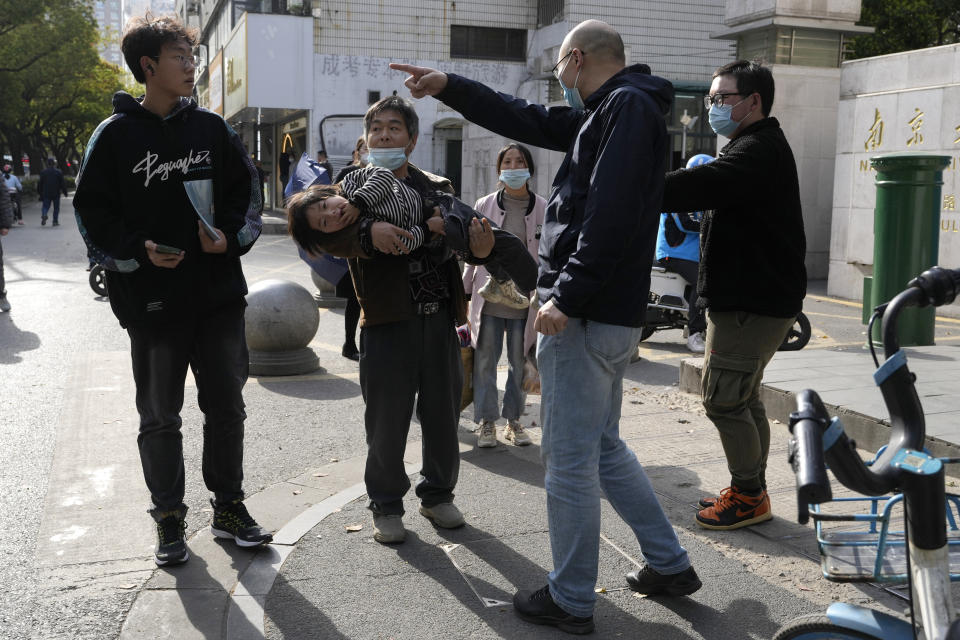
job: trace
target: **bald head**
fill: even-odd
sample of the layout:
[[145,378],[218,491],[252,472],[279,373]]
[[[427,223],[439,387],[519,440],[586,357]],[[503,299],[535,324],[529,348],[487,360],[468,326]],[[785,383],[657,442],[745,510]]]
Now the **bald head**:
[[581,23],[568,33],[562,46],[564,52],[568,51],[573,48],[579,49],[595,59],[599,62],[624,66],[626,62],[623,42],[621,37],[617,31],[607,23],[592,19]]

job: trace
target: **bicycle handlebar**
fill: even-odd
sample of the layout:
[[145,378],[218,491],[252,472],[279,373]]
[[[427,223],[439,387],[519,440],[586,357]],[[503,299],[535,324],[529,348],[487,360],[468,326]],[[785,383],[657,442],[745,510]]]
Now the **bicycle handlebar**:
[[908,369],[896,333],[898,316],[906,307],[940,306],[951,303],[960,292],[960,271],[933,267],[910,281],[908,288],[893,298],[883,313],[882,331],[886,360],[874,375],[890,414],[891,434],[889,445],[872,467],[867,467],[856,451],[855,445],[843,431],[836,420],[832,421],[816,392],[804,389],[797,396],[797,411],[790,415],[790,430],[793,436],[789,445],[790,461],[797,479],[799,522],[806,523],[809,517],[807,503],[827,503],[832,497],[824,466],[825,461],[842,484],[861,494],[875,496],[888,493],[898,486],[902,471],[889,463],[903,449],[923,450],[925,438],[925,425],[923,411],[914,384],[914,376]]

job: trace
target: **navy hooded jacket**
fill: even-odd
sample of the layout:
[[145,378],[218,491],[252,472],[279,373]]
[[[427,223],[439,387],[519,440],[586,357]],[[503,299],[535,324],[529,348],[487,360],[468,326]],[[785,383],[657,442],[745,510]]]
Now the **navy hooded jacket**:
[[[262,201],[257,173],[236,133],[219,115],[201,108],[186,98],[164,119],[142,107],[139,101],[121,91],[114,96],[114,114],[98,126],[88,143],[77,180],[74,204],[80,230],[95,261],[105,266],[111,306],[122,326],[166,324],[197,317],[232,303],[241,303],[247,291],[239,257],[250,249],[260,233]],[[224,233],[228,250],[222,254],[203,253],[198,235],[198,217],[183,184],[195,180],[212,180],[214,225]],[[148,259],[144,243],[147,239],[185,251],[184,259],[174,270],[155,266]]]
[[630,65],[613,76],[586,99],[584,112],[566,107],[546,107],[494,91],[478,83],[450,73],[446,89],[436,97],[475,123],[512,140],[567,153],[553,181],[540,242],[540,268],[537,291],[541,304],[551,300],[567,316],[635,328],[643,323],[664,185],[668,144],[664,116],[673,101],[673,87],[667,80],[651,75],[647,65]]

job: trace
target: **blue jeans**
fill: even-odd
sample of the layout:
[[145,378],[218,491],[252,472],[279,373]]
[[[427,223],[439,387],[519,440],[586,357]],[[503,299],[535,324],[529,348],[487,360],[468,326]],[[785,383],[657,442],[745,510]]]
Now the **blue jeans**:
[[60,204],[60,194],[58,194],[52,198],[43,197],[42,204],[42,219],[46,220],[51,203],[53,204],[53,222],[58,223]]
[[636,457],[619,435],[623,376],[630,357],[638,343],[641,329],[570,318],[564,331],[554,336],[539,335],[537,352],[542,389],[542,457],[546,471],[545,481],[549,530],[554,568],[548,577],[551,596],[562,609],[575,616],[592,616],[596,598],[594,590],[597,578],[600,531],[601,497],[605,496],[621,518],[633,529],[645,561],[659,573],[678,573],[690,566],[690,561],[655,496],[653,488]]
[[504,331],[506,335],[509,368],[504,397],[502,416],[509,420],[517,420],[524,411],[525,395],[522,390],[522,381],[524,361],[523,343],[526,319],[506,319],[484,314],[481,320],[474,360],[473,382],[474,394],[474,418],[477,423],[486,420],[495,421],[502,415],[498,410],[497,367],[502,351]]

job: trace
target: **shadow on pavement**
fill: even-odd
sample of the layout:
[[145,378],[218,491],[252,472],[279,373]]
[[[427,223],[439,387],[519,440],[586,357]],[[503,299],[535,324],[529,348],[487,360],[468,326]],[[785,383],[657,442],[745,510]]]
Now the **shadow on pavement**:
[[[295,611],[296,615],[280,615],[275,618],[268,615],[264,619],[277,629],[280,637],[292,640],[303,639],[345,640],[350,638],[340,632],[333,621],[322,613],[318,608],[300,594],[295,584],[287,581],[281,573],[275,583],[274,593],[283,593],[283,611]],[[266,637],[273,637],[274,633],[266,633]],[[270,607],[266,607],[266,611],[270,612]]]
[[[41,341],[37,334],[29,331],[24,331],[16,326],[13,315],[16,310],[15,305],[10,312],[0,314],[0,352],[0,364],[12,364],[21,362],[22,358],[19,353],[34,350],[40,347]],[[14,298],[11,302],[11,307],[17,303]]]
[[[399,558],[435,581],[462,604],[482,618],[493,631],[503,638],[555,638],[561,635],[554,627],[534,625],[521,620],[510,611],[512,604],[484,605],[478,596],[511,603],[514,595],[472,573],[469,567],[461,572],[436,569],[445,563],[445,555],[441,547],[428,543],[412,532],[408,532],[407,542],[396,549]],[[463,530],[449,531],[436,529],[439,536],[463,547],[501,575],[516,589],[538,589],[546,583],[546,570],[489,533],[468,524]],[[624,610],[609,597],[600,596],[593,615],[598,628],[592,637],[603,638],[645,637],[661,640],[690,638],[685,631],[668,624],[644,621],[635,613]],[[679,598],[673,604],[682,617],[687,611],[700,617],[704,628],[708,625],[722,626],[723,613],[686,598]],[[728,637],[735,637],[739,623],[728,616],[726,625],[732,631]],[[753,602],[752,609],[763,605]],[[703,637],[721,637],[707,634]]]
[[[308,380],[286,379],[279,377],[257,377],[259,385],[271,392],[285,396],[311,400],[337,400],[357,397],[362,393],[359,384],[345,378],[333,377],[319,380],[313,379]],[[322,369],[315,373],[322,374],[326,372]]]

